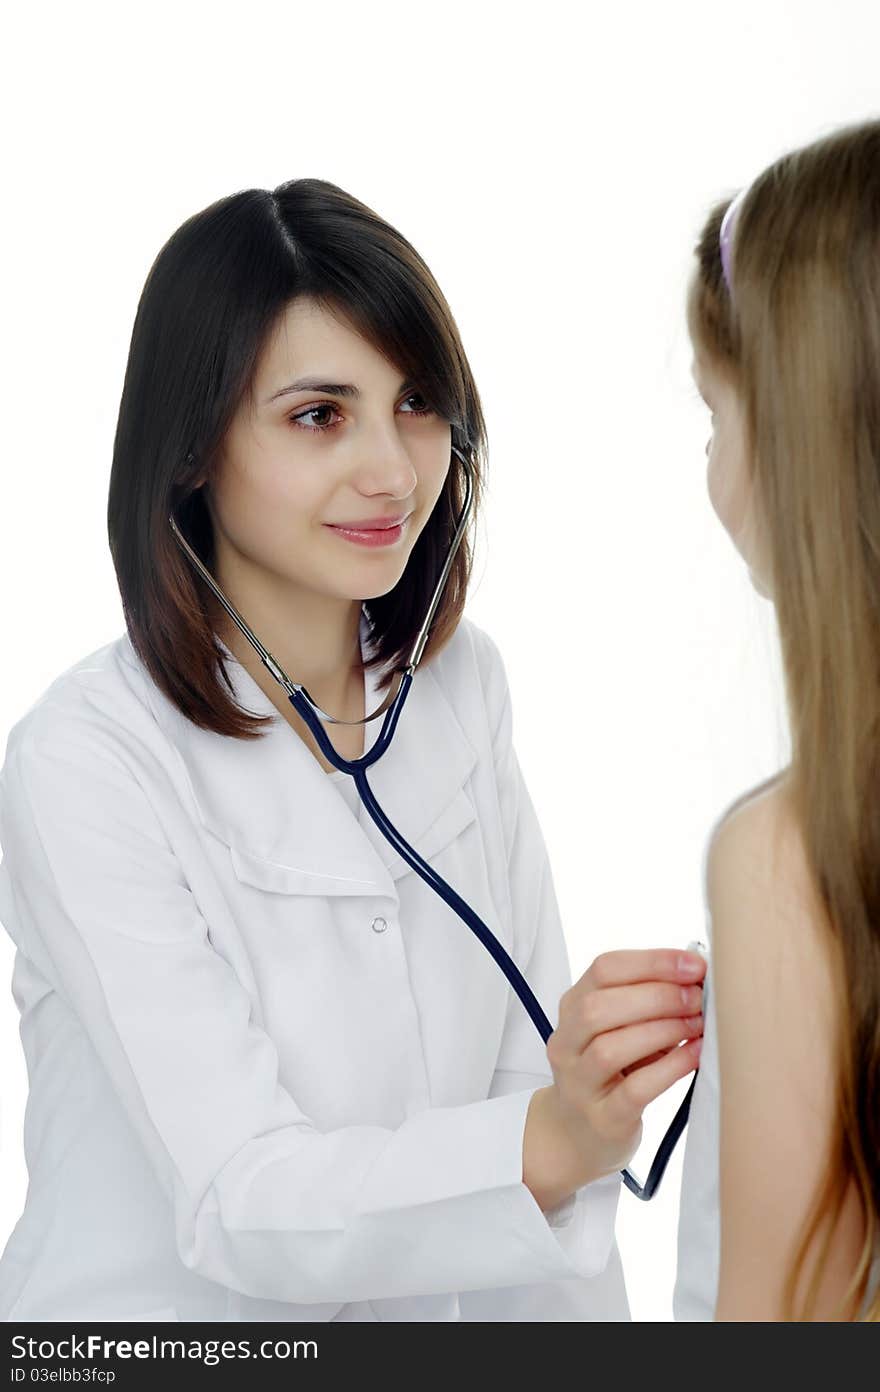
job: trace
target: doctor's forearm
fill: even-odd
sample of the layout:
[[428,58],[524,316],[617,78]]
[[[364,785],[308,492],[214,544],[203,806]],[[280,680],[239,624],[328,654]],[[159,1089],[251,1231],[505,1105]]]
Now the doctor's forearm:
[[582,1145],[576,1144],[560,1118],[555,1086],[550,1085],[536,1090],[529,1105],[523,1139],[523,1182],[530,1191],[541,1209],[546,1212],[560,1204],[584,1184],[601,1177],[601,1171]]

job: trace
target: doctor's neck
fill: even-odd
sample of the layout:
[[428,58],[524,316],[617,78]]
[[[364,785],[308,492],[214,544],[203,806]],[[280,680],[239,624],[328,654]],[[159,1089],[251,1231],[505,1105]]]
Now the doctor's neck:
[[[229,566],[215,565],[213,572],[219,587],[292,680],[303,685],[320,706],[341,718],[360,718],[361,710],[351,714],[351,702],[362,696],[362,667],[360,643],[361,601],[305,589],[281,577],[251,568],[237,556]],[[266,669],[254,648],[212,593],[209,605],[214,631],[279,709],[287,712],[290,706],[280,685]]]

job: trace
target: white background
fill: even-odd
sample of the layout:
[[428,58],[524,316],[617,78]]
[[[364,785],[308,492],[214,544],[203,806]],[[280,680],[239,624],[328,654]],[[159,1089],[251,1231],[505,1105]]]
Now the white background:
[[[751,179],[768,161],[840,124],[877,115],[880,21],[872,4],[749,0],[714,8],[699,0],[655,4],[479,3],[266,4],[17,6],[7,19],[2,107],[7,194],[2,265],[4,433],[0,550],[3,638],[0,738],[59,672],[122,632],[121,608],[106,540],[106,499],[113,435],[136,301],[157,249],[189,214],[232,191],[310,175],[337,182],[399,227],[430,264],[455,313],[488,415],[490,483],[468,613],[500,643],[513,690],[516,743],[550,852],[575,978],[606,948],[681,944],[703,935],[702,858],[709,827],[732,798],[786,761],[787,749],[772,605],[757,596],[704,491],[708,415],[694,394],[682,304],[694,239],[711,202]],[[671,1319],[680,1153],[652,1206],[621,1195],[619,1232],[634,1319]],[[27,1083],[11,993],[12,946],[0,936],[0,1242],[18,1217],[27,1188],[20,1136]],[[647,1139],[656,1141],[676,1102],[670,1095],[648,1119]]]

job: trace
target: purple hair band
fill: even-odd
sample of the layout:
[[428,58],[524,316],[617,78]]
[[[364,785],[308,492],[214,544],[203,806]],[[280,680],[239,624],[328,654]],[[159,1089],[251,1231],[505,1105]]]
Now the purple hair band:
[[731,266],[732,244],[735,227],[740,209],[748,188],[744,186],[728,206],[721,225],[720,234],[720,251],[722,270],[729,294],[733,297]]

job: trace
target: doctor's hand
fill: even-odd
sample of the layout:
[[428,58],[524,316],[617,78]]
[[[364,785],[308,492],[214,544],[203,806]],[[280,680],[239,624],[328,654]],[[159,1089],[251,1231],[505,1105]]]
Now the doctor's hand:
[[533,1094],[527,1115],[523,1147],[523,1181],[544,1211],[556,1206],[582,1185],[624,1168],[638,1148],[642,1130],[642,1112],[647,1105],[697,1066],[703,1029],[701,988],[707,965],[700,955],[675,949],[639,951],[615,951],[601,955],[561,998],[557,1028],[545,1046],[555,1082]]

